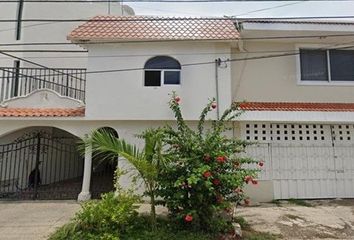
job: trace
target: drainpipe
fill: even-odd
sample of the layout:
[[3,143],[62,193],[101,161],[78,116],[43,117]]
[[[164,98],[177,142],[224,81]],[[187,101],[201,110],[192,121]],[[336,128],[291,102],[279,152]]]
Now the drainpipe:
[[215,83],[216,89],[215,87],[216,93],[216,100],[217,107],[216,109],[217,117],[218,121],[220,117],[219,102],[219,81],[218,72],[218,68],[220,64],[221,59],[219,58],[217,59],[215,59]]

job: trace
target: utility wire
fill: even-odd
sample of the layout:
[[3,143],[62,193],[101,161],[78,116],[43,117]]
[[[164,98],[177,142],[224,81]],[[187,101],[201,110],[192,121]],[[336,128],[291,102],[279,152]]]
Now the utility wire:
[[[257,56],[253,57],[239,58],[235,58],[226,60],[223,62],[231,62],[246,61],[264,59],[275,58],[293,56],[300,54],[300,50],[292,53],[285,52],[287,53],[269,55]],[[144,70],[144,68],[140,67],[138,68],[132,68],[116,69],[102,70],[88,71],[84,73],[86,74],[98,74],[105,73],[122,72],[135,71]],[[349,44],[354,42],[354,41],[350,41],[352,42],[344,43],[340,43],[334,44],[324,47],[318,48],[314,48],[314,50],[326,50],[324,49],[338,50],[343,49],[350,48],[354,47],[354,45],[341,47],[337,48],[332,48],[338,45]],[[192,63],[182,64],[180,65],[184,67],[193,66],[204,65],[215,64],[215,61],[209,61],[205,62],[200,62]],[[69,75],[65,73],[62,73],[58,74],[50,74],[46,76],[60,76],[64,74]],[[13,56],[14,58],[19,59],[21,59],[15,56]],[[4,54],[1,51],[0,52],[0,54]],[[35,75],[34,75],[34,77],[39,77]],[[76,76],[71,76],[74,77]]]
[[55,72],[60,73],[60,75],[64,75],[69,76],[76,79],[83,80],[83,79],[77,77],[67,73],[60,71],[56,69],[50,68],[44,65],[28,60],[24,58],[22,58],[12,55],[8,53],[6,53],[0,50],[0,54],[2,54],[2,55],[17,59],[18,60],[26,62],[36,66],[38,66],[45,69],[54,71]]
[[[81,45],[103,44],[109,44],[124,43],[135,44],[143,43],[166,42],[179,42],[182,40],[145,40],[141,41],[117,41],[95,42],[84,42],[80,43],[80,42],[75,43],[69,42],[39,42],[17,43],[0,43],[0,47],[23,46],[39,46],[62,45],[78,45],[83,44]],[[253,37],[240,37],[239,40],[263,40],[286,39],[298,39],[317,38],[321,38],[344,37],[350,37],[354,36],[354,32],[353,34],[329,34],[325,35],[321,34],[317,35],[307,35],[289,36],[291,35],[283,36],[273,36]]]
[[85,50],[41,50],[37,50],[33,49],[35,50],[0,50],[3,52],[24,53],[86,53],[89,51]]
[[[205,3],[232,2],[268,2],[273,1],[275,0],[124,0],[124,2],[149,2],[170,3],[202,3],[207,2]],[[111,0],[45,0],[26,0],[27,3],[113,3],[117,1]],[[18,0],[3,0],[0,2],[7,3],[16,3],[20,1]],[[306,0],[304,1],[315,2],[329,2],[332,0]],[[291,2],[295,1],[297,0],[277,0],[275,1]],[[350,2],[354,0],[336,0],[338,1],[345,2]]]
[[275,6],[271,7],[263,8],[255,10],[242,13],[232,16],[233,17],[237,17],[247,15],[254,13],[266,11],[275,9],[280,8],[286,7],[288,6],[300,4],[305,2],[309,2],[306,0],[302,0],[298,2],[293,2],[285,4]]
[[[114,55],[104,55],[90,56],[90,58],[128,58],[133,57],[152,57],[162,55],[167,56],[165,55],[182,56],[192,56],[211,55],[209,56],[216,55],[228,54],[233,55],[237,54],[239,53],[225,52],[207,52],[203,53],[197,52],[199,53],[193,52],[183,53],[163,52],[165,53],[158,52],[160,53],[142,54],[134,54],[126,55],[128,54]],[[75,56],[71,55],[73,56],[26,56],[26,59],[32,58],[35,59],[66,59],[75,58],[73,59],[87,58],[87,56]],[[269,53],[283,53],[294,52],[297,50],[292,49],[290,50],[280,50],[258,51],[248,51],[246,52],[250,54]],[[0,57],[0,59],[7,59],[10,57]]]
[[[224,20],[237,20],[240,22],[244,21],[263,20],[298,20],[305,19],[303,20],[316,19],[350,19],[354,18],[354,15],[341,15],[339,16],[313,16],[285,17],[263,18],[249,18],[245,19],[232,17],[164,17],[152,18],[154,17],[148,18],[130,18],[108,19],[50,19],[22,19],[21,22],[144,22],[165,21],[186,21],[201,20],[205,21]],[[19,21],[16,19],[0,19],[0,22],[8,23],[15,22]]]

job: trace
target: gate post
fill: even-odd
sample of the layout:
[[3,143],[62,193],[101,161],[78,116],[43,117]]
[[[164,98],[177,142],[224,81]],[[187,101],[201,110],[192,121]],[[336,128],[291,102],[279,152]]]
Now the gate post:
[[90,145],[86,147],[85,152],[84,170],[82,186],[82,189],[79,195],[78,196],[78,201],[85,201],[90,199],[91,198],[90,187],[91,178],[92,168],[92,146]]
[[38,181],[41,179],[38,179],[39,175],[39,168],[40,156],[41,140],[41,136],[39,132],[37,135],[37,139],[36,156],[35,170],[34,183],[34,191],[33,200],[35,200],[37,199],[38,189]]

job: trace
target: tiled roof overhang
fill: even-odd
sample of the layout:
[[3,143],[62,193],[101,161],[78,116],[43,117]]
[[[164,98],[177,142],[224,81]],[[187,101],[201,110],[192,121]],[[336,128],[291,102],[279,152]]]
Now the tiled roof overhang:
[[81,117],[85,116],[85,108],[1,108],[0,106],[0,117]]
[[238,103],[241,110],[248,111],[305,111],[326,112],[354,112],[354,103],[323,103],[301,102],[241,102],[243,103]]

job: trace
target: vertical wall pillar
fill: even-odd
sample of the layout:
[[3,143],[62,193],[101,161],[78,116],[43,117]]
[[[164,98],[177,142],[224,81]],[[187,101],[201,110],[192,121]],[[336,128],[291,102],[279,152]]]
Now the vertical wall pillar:
[[78,201],[85,201],[90,199],[91,198],[90,187],[91,178],[92,168],[92,146],[87,146],[85,152],[84,171],[83,177],[82,188],[81,192],[78,197]]

